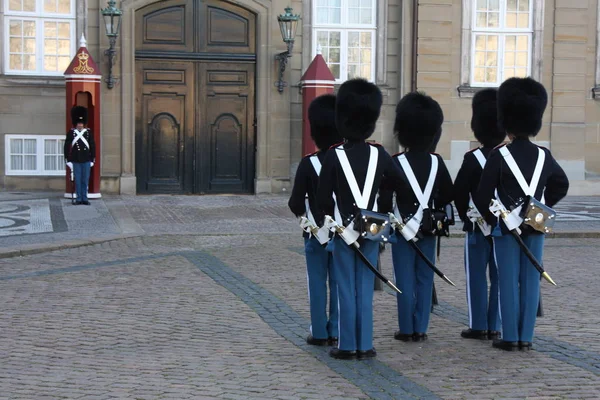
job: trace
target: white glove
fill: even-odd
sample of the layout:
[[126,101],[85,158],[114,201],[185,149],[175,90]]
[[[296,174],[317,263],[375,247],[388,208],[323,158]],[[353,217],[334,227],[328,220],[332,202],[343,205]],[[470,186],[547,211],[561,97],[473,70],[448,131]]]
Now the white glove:
[[67,167],[71,170],[73,170],[73,164],[71,162],[68,162],[66,163]]
[[94,166],[94,162],[90,162],[90,167],[93,167]]

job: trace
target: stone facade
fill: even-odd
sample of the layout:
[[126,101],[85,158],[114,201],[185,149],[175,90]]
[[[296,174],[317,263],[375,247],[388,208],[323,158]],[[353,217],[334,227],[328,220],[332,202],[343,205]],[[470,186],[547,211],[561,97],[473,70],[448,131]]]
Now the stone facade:
[[[439,100],[445,114],[444,133],[438,147],[453,174],[459,168],[464,152],[476,145],[470,127],[472,89],[465,80],[465,48],[468,25],[464,21],[466,9],[464,0],[422,0],[418,2],[417,37],[413,38],[412,20],[414,3],[397,0],[379,0],[378,4],[376,68],[376,80],[384,95],[384,104],[377,130],[372,138],[383,144],[390,153],[399,151],[392,134],[395,105],[401,97],[415,86]],[[546,86],[550,97],[543,128],[536,140],[551,149],[572,180],[572,194],[600,194],[600,102],[593,96],[600,97],[600,57],[598,47],[600,8],[597,0],[559,0],[552,4],[534,0],[534,63],[531,74]],[[298,82],[311,61],[312,28],[311,0],[238,0],[234,2],[257,14],[257,36],[256,101],[257,131],[255,192],[279,192],[290,189],[301,154],[302,126],[302,98]],[[121,81],[111,90],[102,85],[102,192],[135,193],[135,34],[134,29],[135,11],[156,0],[124,0],[119,6],[123,11],[123,21],[117,47],[117,64],[112,71]],[[5,175],[5,134],[63,135],[66,121],[64,79],[60,77],[22,77],[2,73],[0,81],[0,187],[7,190],[30,189],[63,189],[64,179],[60,177]],[[107,5],[96,0],[77,0],[76,38],[85,33],[90,51],[106,77],[107,60],[103,53],[108,46],[99,10]],[[281,94],[273,84],[277,79],[278,66],[274,59],[275,54],[285,50],[276,17],[288,5],[302,16],[296,38],[296,44],[284,77],[289,84]],[[418,56],[416,77],[412,75],[414,39]],[[3,13],[0,9],[0,31],[5,32]],[[0,55],[0,64],[4,67],[4,50]]]

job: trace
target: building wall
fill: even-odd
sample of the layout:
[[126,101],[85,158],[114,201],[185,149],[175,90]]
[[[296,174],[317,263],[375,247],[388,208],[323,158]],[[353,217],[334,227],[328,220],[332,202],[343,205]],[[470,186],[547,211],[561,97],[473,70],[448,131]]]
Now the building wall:
[[[600,174],[600,101],[593,98],[592,88],[600,84],[598,44],[598,0],[557,0],[546,4],[543,16],[541,80],[549,92],[549,103],[544,118],[544,125],[536,140],[548,146],[572,179],[594,181]],[[240,0],[235,2],[256,11],[258,17],[256,98],[258,123],[256,192],[280,192],[291,187],[301,152],[302,128],[302,99],[298,82],[311,61],[311,29],[310,0],[282,1]],[[417,66],[417,89],[425,91],[441,103],[445,117],[444,132],[437,149],[447,161],[450,171],[456,173],[465,151],[476,146],[470,127],[471,97],[459,94],[458,88],[461,84],[462,0],[420,0],[418,5]],[[135,155],[134,144],[135,82],[134,31],[135,11],[153,0],[124,0],[120,6],[124,11],[121,35],[117,43],[117,60],[112,72],[122,80],[112,91],[103,82],[101,94],[102,110],[101,157],[102,191],[135,193]],[[4,134],[64,134],[66,117],[64,78],[34,78],[0,75],[0,188],[5,189],[61,189],[64,184],[63,178],[5,176]],[[385,33],[384,49],[378,48],[377,67],[384,71],[376,77],[385,98],[380,120],[372,139],[382,143],[391,154],[398,150],[392,131],[395,107],[400,97],[411,90],[412,38],[411,23],[413,2],[394,0],[379,0],[384,14],[377,33]],[[99,0],[78,0],[77,38],[85,32],[89,50],[106,78],[108,67],[103,51],[109,46],[99,10],[107,5]],[[279,71],[274,55],[285,50],[276,18],[288,4],[303,17],[298,30],[294,52],[284,76],[289,85],[281,95],[274,86]]]
[[[572,181],[592,179],[600,174],[600,163],[598,155],[600,148],[600,103],[592,97],[592,89],[597,83],[596,73],[598,56],[597,43],[598,2],[583,0],[558,0],[554,3],[536,1],[537,5],[545,6],[543,17],[541,72],[541,81],[548,91],[549,101],[543,120],[543,128],[536,138],[536,142],[549,147]],[[471,95],[460,97],[457,87],[462,84],[461,80],[462,0],[419,0],[418,42],[418,89],[425,91],[439,101],[443,108],[445,119],[442,138],[437,149],[447,161],[450,171],[455,174],[460,165],[464,152],[477,145],[470,129],[471,107]]]

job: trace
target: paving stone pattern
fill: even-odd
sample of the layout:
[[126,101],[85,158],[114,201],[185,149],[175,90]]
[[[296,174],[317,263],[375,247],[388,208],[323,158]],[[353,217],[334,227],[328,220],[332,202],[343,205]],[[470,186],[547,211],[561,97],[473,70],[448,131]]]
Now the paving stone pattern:
[[[401,343],[392,338],[397,326],[395,298],[386,291],[375,292],[375,345],[379,354],[375,360],[346,362],[329,359],[324,348],[305,345],[304,338],[308,332],[308,312],[305,267],[300,234],[266,234],[258,235],[186,235],[148,236],[0,261],[0,399],[209,399],[437,398],[450,399],[600,399],[599,345],[597,341],[599,325],[596,268],[589,260],[597,254],[597,239],[547,240],[545,266],[560,286],[543,285],[545,317],[539,319],[533,351],[508,353],[493,349],[488,341],[461,340],[459,334],[465,323],[465,297],[461,239],[445,240],[439,267],[458,284],[454,289],[435,278],[441,303],[432,316],[428,343]],[[392,277],[389,250],[382,254],[383,273]]]

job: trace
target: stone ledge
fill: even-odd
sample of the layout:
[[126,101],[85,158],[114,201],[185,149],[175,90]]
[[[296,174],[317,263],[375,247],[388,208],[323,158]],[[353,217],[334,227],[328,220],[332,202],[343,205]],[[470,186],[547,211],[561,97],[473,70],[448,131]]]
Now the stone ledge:
[[31,76],[9,75],[4,75],[0,77],[0,86],[11,87],[24,87],[28,86],[38,88],[50,87],[53,88],[66,88],[66,82],[64,76]]
[[485,87],[474,87],[467,85],[461,85],[457,87],[457,90],[459,98],[470,98],[474,97],[475,93],[483,89],[485,89]]

